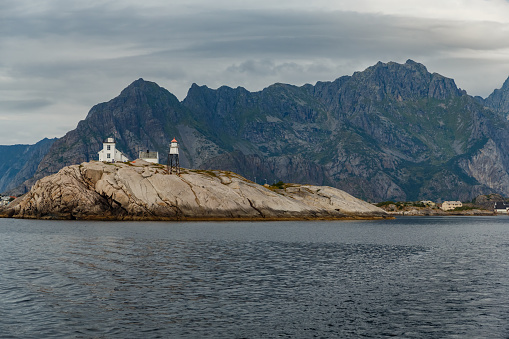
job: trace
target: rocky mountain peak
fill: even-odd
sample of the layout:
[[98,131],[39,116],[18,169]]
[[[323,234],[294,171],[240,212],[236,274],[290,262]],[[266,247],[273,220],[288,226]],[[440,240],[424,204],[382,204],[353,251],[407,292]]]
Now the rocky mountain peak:
[[199,91],[201,89],[205,89],[209,88],[205,85],[203,85],[201,86],[196,83],[192,83],[192,84],[188,91],[188,95],[186,96],[189,96],[189,93],[194,93],[195,91]]
[[415,60],[409,59],[406,60],[405,65],[419,68],[423,69],[426,73],[427,72],[427,68],[422,64],[414,61]]
[[139,79],[130,84],[118,97],[94,107],[87,118],[79,123],[77,129],[55,142],[36,170],[36,179],[55,172],[64,166],[97,159],[97,153],[106,137],[115,134],[119,149],[133,160],[141,148],[167,153],[168,144],[175,136],[181,143],[181,165],[195,168],[231,170],[246,176],[253,181],[262,180],[331,185],[370,200],[437,198],[458,200],[489,192],[509,192],[509,178],[499,175],[509,168],[509,126],[500,115],[484,108],[457,87],[453,80],[427,70],[425,66],[409,59],[405,64],[380,62],[364,71],[329,82],[319,82],[315,85],[296,86],[283,84],[274,84],[259,92],[250,92],[245,89],[224,86],[214,89],[193,84],[182,102],[165,89],[152,82]]
[[194,100],[195,100],[199,97],[208,97],[229,96],[244,95],[250,93],[246,89],[240,86],[234,88],[227,86],[222,86],[216,89],[212,89],[205,85],[200,86],[195,83],[193,83],[188,91],[186,98],[185,97],[184,102],[188,102]]
[[358,87],[359,83],[365,92],[364,96],[368,95],[375,100],[394,99],[398,101],[425,98],[443,99],[460,96],[464,94],[456,85],[453,79],[447,78],[437,73],[430,73],[425,66],[410,59],[404,64],[393,62],[384,63],[379,62],[375,65],[368,68],[362,72],[357,72],[351,77]]
[[[129,111],[128,107],[142,106],[147,107],[151,106],[155,103],[163,102],[169,105],[178,105],[179,101],[178,98],[168,91],[154,82],[144,80],[143,78],[139,78],[121,91],[121,93],[116,97],[107,102],[95,105],[89,112],[85,120],[94,119],[101,119],[104,117],[97,117],[97,114],[101,115],[101,112],[105,110],[105,107],[110,108],[114,116],[118,117],[124,115]],[[137,108],[134,113],[139,112]]]
[[147,81],[142,78],[140,78],[132,83],[121,92],[118,98],[132,97],[136,98],[137,97],[145,97],[157,95],[168,95],[168,93],[171,97],[175,96],[169,92],[165,89],[161,87],[155,82]]
[[[142,78],[138,79],[131,83],[131,84],[121,91],[120,96],[122,97],[126,97],[131,95],[134,93],[140,93],[147,90],[147,87],[149,87],[150,82],[146,81]],[[154,83],[151,84],[155,84],[157,87],[158,85]]]
[[509,76],[505,81],[501,89],[502,90],[506,92],[509,92]]
[[495,89],[493,93],[488,96],[484,101],[485,105],[489,107],[495,111],[502,114],[506,116],[509,115],[509,78],[507,78],[503,85],[500,89]]

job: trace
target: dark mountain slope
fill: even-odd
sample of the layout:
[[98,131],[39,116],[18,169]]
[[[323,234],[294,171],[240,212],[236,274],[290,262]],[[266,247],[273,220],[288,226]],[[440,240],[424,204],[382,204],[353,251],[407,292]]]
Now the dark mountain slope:
[[332,185],[369,200],[470,199],[482,193],[500,193],[509,196],[509,126],[503,117],[456,87],[453,80],[427,71],[424,66],[409,60],[405,64],[379,63],[361,72],[332,81],[299,87],[285,84],[275,84],[259,92],[250,92],[243,88],[222,87],[216,90],[194,84],[183,102],[179,102],[171,93],[151,82],[137,80],[110,102],[96,105],[78,127],[56,142],[39,166],[36,178],[55,172],[62,166],[96,158],[103,139],[115,135],[120,149],[134,160],[139,149],[154,149],[163,154],[161,158],[164,163],[169,141],[176,136],[181,146],[181,164],[188,167],[221,169],[234,171],[260,183],[277,181]]
[[51,173],[55,173],[64,166],[98,159],[98,152],[102,147],[102,142],[108,137],[115,137],[119,148],[132,159],[138,158],[138,151],[149,149],[164,152],[169,142],[178,132],[175,126],[183,114],[181,105],[176,97],[156,84],[139,79],[123,90],[119,96],[109,102],[96,105],[90,111],[85,120],[80,121],[76,129],[69,132],[53,144],[49,152],[40,163],[34,177],[25,184],[19,191],[25,191],[37,180]]
[[499,113],[505,117],[509,116],[509,77],[500,89],[495,89],[493,93],[489,95],[486,99],[480,101],[495,112]]
[[0,146],[0,192],[4,192],[13,189],[23,183],[27,178],[31,178],[35,173],[38,165],[56,139],[48,139],[46,138],[33,145],[22,145]]
[[[343,158],[332,159],[332,165],[346,163],[353,159],[358,163],[368,163],[364,171],[359,174],[359,166],[335,168],[337,178],[349,178],[349,184],[359,180],[359,186],[350,190],[360,190],[364,187],[374,187],[369,182],[378,177],[384,177],[383,182],[391,182],[406,193],[406,199],[433,197],[467,197],[490,188],[506,190],[506,183],[497,184],[507,179],[505,174],[490,182],[486,180],[485,174],[479,173],[480,168],[471,168],[465,176],[465,170],[457,168],[468,158],[481,148],[490,140],[496,140],[496,149],[507,150],[505,139],[507,127],[497,116],[455,86],[454,81],[437,74],[429,74],[425,67],[409,60],[404,66],[394,63],[384,64],[380,63],[350,77],[343,77],[331,83],[319,83],[315,86],[307,86],[308,90],[321,99],[346,127],[365,141],[365,150],[360,152],[352,147],[343,148]],[[500,166],[507,168],[507,156],[497,160]]]

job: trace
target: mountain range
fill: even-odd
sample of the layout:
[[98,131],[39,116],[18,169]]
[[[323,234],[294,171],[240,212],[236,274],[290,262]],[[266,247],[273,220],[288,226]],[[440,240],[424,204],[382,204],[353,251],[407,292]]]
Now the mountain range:
[[[454,80],[428,71],[424,65],[408,60],[405,64],[380,62],[363,71],[331,81],[299,86],[277,83],[257,92],[251,92],[243,88],[222,87],[215,89],[193,84],[183,102],[155,83],[140,79],[135,81],[109,102],[95,105],[75,129],[50,144],[46,153],[23,160],[32,171],[20,172],[12,161],[6,169],[0,167],[0,189],[16,194],[26,192],[37,179],[56,172],[64,166],[95,160],[105,138],[114,136],[118,147],[132,159],[137,158],[138,151],[147,149],[159,151],[164,164],[169,143],[174,137],[179,141],[181,165],[188,168],[230,170],[259,183],[279,181],[332,186],[344,190],[357,197],[370,201],[397,200],[469,200],[481,194],[496,193],[509,197],[509,81],[485,99],[471,96],[456,86]],[[10,178],[14,175],[27,181],[13,190]]]

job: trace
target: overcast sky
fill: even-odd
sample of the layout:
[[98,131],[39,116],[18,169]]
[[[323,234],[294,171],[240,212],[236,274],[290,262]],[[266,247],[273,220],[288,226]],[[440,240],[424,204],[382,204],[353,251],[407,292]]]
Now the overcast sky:
[[244,1],[240,0],[105,0],[101,1],[47,0],[0,0],[0,144],[34,143],[45,137],[61,137],[83,119],[94,104],[107,101],[118,95],[122,89],[138,78],[157,82],[182,100],[193,82],[215,88],[223,85],[244,87],[251,91],[258,91],[277,81],[299,85],[331,80],[363,70],[379,61],[404,63],[408,58],[424,64],[430,71],[455,79],[457,85],[472,95],[486,96],[501,86],[509,74],[509,2],[504,0],[269,0]]

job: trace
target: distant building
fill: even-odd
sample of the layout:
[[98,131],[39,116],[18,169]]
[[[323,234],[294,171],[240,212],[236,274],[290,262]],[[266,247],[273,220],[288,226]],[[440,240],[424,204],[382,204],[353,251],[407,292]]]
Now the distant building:
[[437,206],[436,205],[434,202],[430,201],[420,201],[423,205],[431,207]]
[[103,142],[103,148],[102,150],[98,152],[99,157],[99,161],[106,162],[125,162],[129,161],[128,157],[123,153],[116,148],[116,143],[114,139],[115,138],[107,138],[107,140]]
[[1,196],[0,199],[0,206],[4,206],[8,205],[11,201],[15,199],[17,197],[11,196]]
[[441,209],[444,211],[454,210],[455,208],[462,207],[462,203],[459,201],[446,201],[442,203],[442,205]]
[[146,152],[140,151],[139,154],[139,159],[141,159],[148,162],[155,163],[159,163],[159,156],[157,151],[152,151],[147,150]]
[[503,202],[495,202],[494,209],[497,214],[508,214],[509,212],[509,203]]

